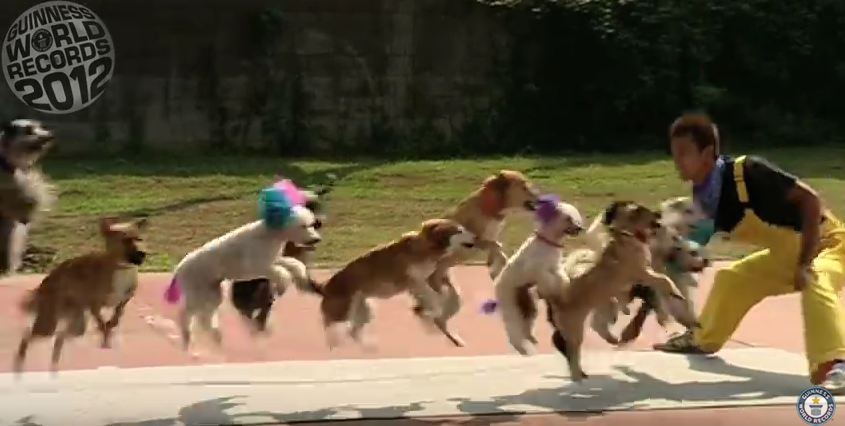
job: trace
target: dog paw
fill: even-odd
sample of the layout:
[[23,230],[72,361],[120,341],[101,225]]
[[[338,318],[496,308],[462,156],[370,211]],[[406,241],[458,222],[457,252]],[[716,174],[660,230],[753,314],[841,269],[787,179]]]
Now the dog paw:
[[447,334],[447,338],[457,347],[465,347],[465,342],[459,335],[453,334]]

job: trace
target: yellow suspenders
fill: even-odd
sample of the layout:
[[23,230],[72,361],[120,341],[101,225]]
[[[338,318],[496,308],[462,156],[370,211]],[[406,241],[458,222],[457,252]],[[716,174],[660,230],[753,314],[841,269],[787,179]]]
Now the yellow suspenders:
[[736,158],[734,162],[734,179],[736,186],[737,193],[739,202],[743,204],[743,205],[747,205],[749,201],[749,198],[746,185],[744,178],[744,170],[743,166],[746,156],[741,156]]

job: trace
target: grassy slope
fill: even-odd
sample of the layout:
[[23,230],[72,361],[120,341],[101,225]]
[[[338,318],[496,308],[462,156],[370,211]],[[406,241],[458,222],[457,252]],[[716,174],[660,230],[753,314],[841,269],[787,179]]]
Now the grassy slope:
[[[374,245],[394,238],[403,232],[417,227],[421,220],[439,215],[475,188],[486,175],[502,167],[522,170],[544,190],[555,192],[577,205],[590,219],[614,198],[632,199],[654,205],[667,197],[686,194],[687,189],[678,179],[667,156],[663,152],[619,155],[582,155],[548,158],[494,158],[471,160],[389,162],[373,161],[288,161],[270,158],[220,158],[112,160],[51,160],[44,167],[61,191],[59,205],[33,231],[33,245],[57,251],[52,263],[80,252],[98,247],[100,243],[95,233],[96,218],[102,215],[149,214],[153,222],[148,243],[153,254],[145,270],[167,270],[192,248],[243,223],[255,219],[256,190],[270,181],[274,173],[282,172],[304,185],[323,183],[330,172],[339,178],[327,206],[330,217],[324,229],[324,242],[319,254],[320,263],[336,264],[344,262]],[[825,148],[806,153],[793,149],[776,149],[757,152],[804,178],[819,190],[836,212],[845,213],[845,148]],[[506,227],[504,240],[509,251],[514,249],[530,231],[532,224],[529,216],[514,218]],[[734,256],[743,252],[740,248],[720,243],[713,247],[713,253],[720,256]]]

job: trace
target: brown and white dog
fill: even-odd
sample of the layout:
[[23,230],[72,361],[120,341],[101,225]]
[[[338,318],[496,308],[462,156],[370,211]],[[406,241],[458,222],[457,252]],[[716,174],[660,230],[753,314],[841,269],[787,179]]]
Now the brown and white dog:
[[563,256],[563,239],[568,236],[576,236],[585,228],[580,213],[573,205],[557,201],[555,198],[543,196],[538,202],[537,214],[538,226],[534,234],[527,238],[520,248],[512,255],[494,282],[496,299],[495,306],[486,305],[484,310],[489,313],[497,308],[500,312],[510,344],[520,354],[527,355],[534,352],[533,347],[537,342],[532,333],[537,314],[536,302],[530,291],[534,286],[542,299],[565,288],[569,278],[561,267]]
[[490,277],[494,280],[507,262],[507,258],[498,239],[507,215],[522,211],[533,211],[540,192],[520,171],[502,170],[485,179],[481,186],[458,204],[445,218],[453,220],[478,237],[479,241],[473,248],[460,247],[439,261],[435,270],[428,280],[430,287],[438,292],[442,301],[443,309],[441,316],[435,319],[435,326],[457,346],[464,346],[464,341],[460,336],[450,331],[447,323],[460,309],[461,304],[460,295],[449,274],[450,268],[468,260],[481,251],[486,251]]
[[37,163],[53,144],[54,134],[37,121],[25,119],[17,119],[4,124],[0,130],[0,276],[17,272],[21,265],[26,246],[27,236],[30,224],[36,220],[39,213],[48,210],[54,201],[53,189],[38,168]]
[[[138,268],[146,258],[141,235],[147,226],[146,218],[131,222],[119,222],[111,218],[103,218],[100,223],[100,232],[105,242],[104,250],[66,260],[55,267],[21,304],[22,308],[35,316],[33,324],[25,333],[20,343],[14,364],[14,370],[20,373],[30,342],[36,338],[43,338],[55,335],[51,367],[56,372],[65,338],[84,335],[88,313],[93,317],[102,335],[102,347],[109,348],[111,333],[118,325],[126,305],[133,296],[138,284]],[[114,312],[108,321],[104,320],[101,312],[104,307],[114,308]]]
[[442,317],[443,306],[441,297],[429,284],[427,280],[435,270],[440,260],[458,250],[472,248],[476,243],[476,236],[455,221],[447,219],[432,219],[424,222],[419,230],[407,233],[397,240],[377,247],[352,261],[332,276],[322,288],[323,299],[320,306],[329,346],[334,347],[338,345],[343,334],[347,334],[356,341],[366,346],[370,346],[362,336],[363,328],[372,318],[369,298],[389,298],[408,291],[418,303],[415,313],[428,324]]
[[[613,299],[629,291],[635,282],[640,282],[673,299],[681,301],[677,306],[684,308],[683,297],[672,281],[665,275],[652,270],[649,243],[659,226],[658,214],[643,206],[630,202],[618,202],[613,209],[616,219],[608,229],[607,242],[594,263],[581,273],[569,275],[569,282],[559,291],[545,295],[550,318],[555,330],[552,337],[553,344],[568,360],[573,381],[580,381],[587,377],[580,366],[580,354],[586,319],[590,312],[606,304]],[[678,314],[678,318],[692,326],[696,320],[694,314],[684,315]]]

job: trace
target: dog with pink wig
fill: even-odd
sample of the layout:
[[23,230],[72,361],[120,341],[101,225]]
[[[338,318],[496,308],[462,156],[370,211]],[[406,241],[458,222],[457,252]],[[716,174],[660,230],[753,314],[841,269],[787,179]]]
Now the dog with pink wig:
[[191,328],[195,321],[207,332],[218,345],[223,342],[218,323],[218,310],[223,299],[221,283],[225,280],[233,281],[266,278],[271,282],[276,293],[280,295],[292,284],[302,291],[314,291],[304,264],[296,259],[281,256],[283,247],[289,242],[302,246],[314,246],[322,239],[316,228],[317,221],[314,215],[305,205],[308,196],[306,192],[299,190],[290,180],[282,180],[261,191],[259,202],[259,213],[260,219],[242,226],[208,242],[186,255],[177,265],[170,285],[165,294],[165,300],[174,304],[184,299],[179,318],[183,347],[187,350],[191,340]]
[[549,194],[539,197],[535,214],[538,225],[535,231],[509,259],[494,283],[496,300],[487,302],[483,308],[486,313],[500,312],[510,344],[519,354],[527,355],[533,352],[533,345],[538,343],[532,334],[533,326],[537,316],[537,307],[531,291],[535,286],[539,297],[544,298],[562,288],[568,279],[561,266],[563,257],[563,241],[566,237],[576,236],[585,229],[581,214],[573,205],[559,201],[557,197]]

